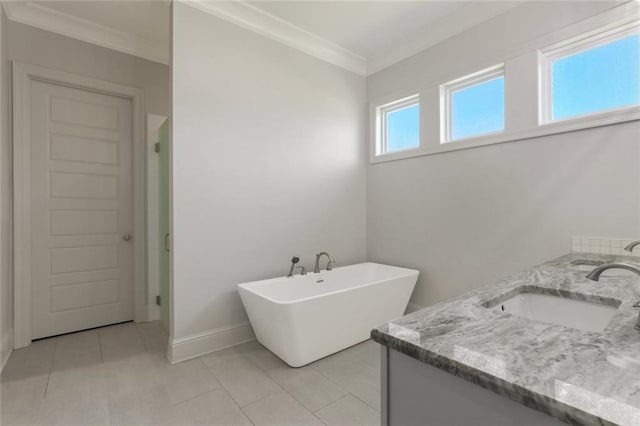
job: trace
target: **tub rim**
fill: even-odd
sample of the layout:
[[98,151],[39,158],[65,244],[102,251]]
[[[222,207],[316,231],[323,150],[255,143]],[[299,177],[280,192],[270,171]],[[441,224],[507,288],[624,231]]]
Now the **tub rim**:
[[[241,289],[267,300],[272,303],[280,305],[289,305],[311,300],[317,299],[331,295],[343,293],[348,291],[366,287],[381,283],[390,279],[381,279],[366,283],[356,286],[338,290],[327,293],[311,296],[291,301],[279,301],[267,296],[252,290],[251,287],[261,284],[265,284],[269,282],[287,279],[286,275],[281,277],[270,278],[262,280],[246,282],[237,284],[238,292]],[[419,270],[391,265],[375,262],[363,262],[334,268],[334,270],[347,269],[362,265],[373,264],[404,271],[404,273],[394,277],[392,279],[401,278],[416,275],[416,283],[420,273]],[[300,276],[298,275],[292,278],[293,279]],[[414,281],[414,289],[416,284]],[[310,274],[317,274],[313,272]]]

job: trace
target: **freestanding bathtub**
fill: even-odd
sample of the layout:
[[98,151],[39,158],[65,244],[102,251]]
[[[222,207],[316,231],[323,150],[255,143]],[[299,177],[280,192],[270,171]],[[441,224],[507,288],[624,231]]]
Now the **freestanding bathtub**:
[[403,315],[419,274],[417,270],[372,263],[364,263],[335,268],[331,271],[324,271],[290,278],[284,277],[240,284],[238,289],[258,341],[292,367],[299,367],[368,339],[372,328]]

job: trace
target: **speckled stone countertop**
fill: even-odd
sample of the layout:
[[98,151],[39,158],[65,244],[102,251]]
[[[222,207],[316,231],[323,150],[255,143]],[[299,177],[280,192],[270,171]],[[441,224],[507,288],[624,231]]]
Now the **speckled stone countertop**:
[[[634,257],[575,253],[561,257],[536,267],[508,276],[489,285],[413,313],[372,330],[371,336],[375,341],[516,401],[572,424],[599,425],[640,425],[640,333],[634,328],[640,310],[631,306],[640,299],[640,277],[613,270],[604,273],[598,283],[585,279],[590,267],[572,265],[578,259],[609,262],[615,261],[630,263],[640,267],[640,259]],[[526,319],[490,308],[521,292],[537,292],[620,306],[608,326],[602,332],[592,332]]]

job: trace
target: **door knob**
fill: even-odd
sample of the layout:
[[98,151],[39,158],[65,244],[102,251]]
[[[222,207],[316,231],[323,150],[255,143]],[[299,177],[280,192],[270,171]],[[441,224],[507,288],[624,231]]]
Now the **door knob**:
[[129,234],[124,234],[123,237],[122,237],[124,241],[130,241],[131,239],[131,235]]

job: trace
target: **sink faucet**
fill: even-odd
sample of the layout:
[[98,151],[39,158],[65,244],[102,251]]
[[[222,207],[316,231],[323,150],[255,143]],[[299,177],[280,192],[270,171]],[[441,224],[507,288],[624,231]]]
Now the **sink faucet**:
[[624,269],[633,272],[639,276],[640,276],[640,268],[630,264],[624,263],[606,263],[596,267],[588,274],[586,278],[595,281],[599,281],[600,277],[603,272],[610,269]]
[[629,251],[627,252],[632,252],[635,247],[639,245],[640,245],[640,240],[638,240],[632,242],[625,247],[624,246],[624,250]]
[[[601,274],[605,271],[609,269],[624,269],[633,272],[639,276],[640,276],[640,268],[626,263],[607,263],[596,267],[593,271],[588,274],[586,278],[595,281],[599,281]],[[636,330],[640,331],[640,313],[635,326]],[[640,301],[633,304],[633,308],[640,308]],[[640,244],[640,242],[636,243]]]
[[332,266],[335,262],[331,259],[330,255],[326,252],[322,252],[317,254],[316,255],[316,260],[314,269],[314,273],[318,273],[320,272],[320,268],[319,264],[321,256],[326,256],[329,260],[327,264],[326,270],[330,271],[332,270]]

